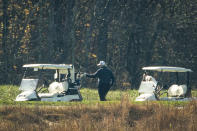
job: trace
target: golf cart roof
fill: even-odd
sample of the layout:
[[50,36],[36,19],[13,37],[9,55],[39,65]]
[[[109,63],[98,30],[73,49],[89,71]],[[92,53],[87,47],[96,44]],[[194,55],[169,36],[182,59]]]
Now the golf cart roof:
[[62,70],[67,69],[72,69],[73,68],[72,64],[27,64],[23,65],[23,67],[27,68],[31,68],[46,69],[58,69]]
[[164,66],[150,66],[149,67],[145,67],[141,68],[144,70],[148,70],[162,72],[193,72],[191,71],[193,70],[180,67],[176,67]]

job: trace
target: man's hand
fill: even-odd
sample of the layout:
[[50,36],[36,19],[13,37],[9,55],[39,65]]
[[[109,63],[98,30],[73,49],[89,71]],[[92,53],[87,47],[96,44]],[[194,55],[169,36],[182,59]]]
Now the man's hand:
[[87,73],[83,73],[82,76],[82,77],[86,77],[87,75]]

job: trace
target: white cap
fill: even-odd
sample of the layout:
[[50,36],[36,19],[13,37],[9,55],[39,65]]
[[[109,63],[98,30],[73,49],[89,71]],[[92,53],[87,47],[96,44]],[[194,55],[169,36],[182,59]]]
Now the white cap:
[[103,61],[100,61],[98,65],[97,63],[97,66],[105,66],[107,64]]

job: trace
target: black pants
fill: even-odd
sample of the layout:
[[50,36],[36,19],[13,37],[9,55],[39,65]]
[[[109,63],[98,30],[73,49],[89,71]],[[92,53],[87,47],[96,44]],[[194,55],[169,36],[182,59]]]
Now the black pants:
[[111,86],[109,85],[111,84],[105,83],[99,83],[98,90],[99,95],[100,99],[100,101],[106,101],[106,98],[105,98]]

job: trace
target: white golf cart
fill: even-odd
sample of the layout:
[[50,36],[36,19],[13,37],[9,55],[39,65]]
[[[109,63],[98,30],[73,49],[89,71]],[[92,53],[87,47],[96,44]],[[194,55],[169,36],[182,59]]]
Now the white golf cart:
[[80,87],[80,78],[76,72],[75,74],[75,70],[73,65],[67,64],[27,64],[22,66],[26,69],[22,80],[21,83],[19,90],[21,90],[21,93],[17,96],[15,101],[54,101],[52,102],[61,101],[81,101],[82,97],[79,91]]
[[[144,75],[143,73],[143,78],[142,80],[138,91],[139,95],[136,99],[136,101],[145,101],[149,100],[150,101],[159,100],[163,100],[178,101],[176,100],[183,101],[191,100],[194,98],[191,98],[191,88],[189,84],[189,75],[191,71],[193,70],[180,67],[159,66],[158,66],[152,66],[148,67],[144,67],[141,69],[145,71]],[[165,73],[171,73],[175,74],[176,78],[176,82],[173,81],[173,83],[168,83],[162,82],[162,80],[157,81],[153,76],[147,74],[149,70],[150,73],[152,71],[157,71],[155,72],[160,73],[160,76]],[[179,79],[179,75],[183,74],[184,72],[186,79],[182,80]],[[162,91],[167,88],[168,90],[161,92]],[[166,93],[167,97],[162,97],[160,96],[165,96]],[[164,77],[169,78],[171,77],[166,77],[166,76]]]

